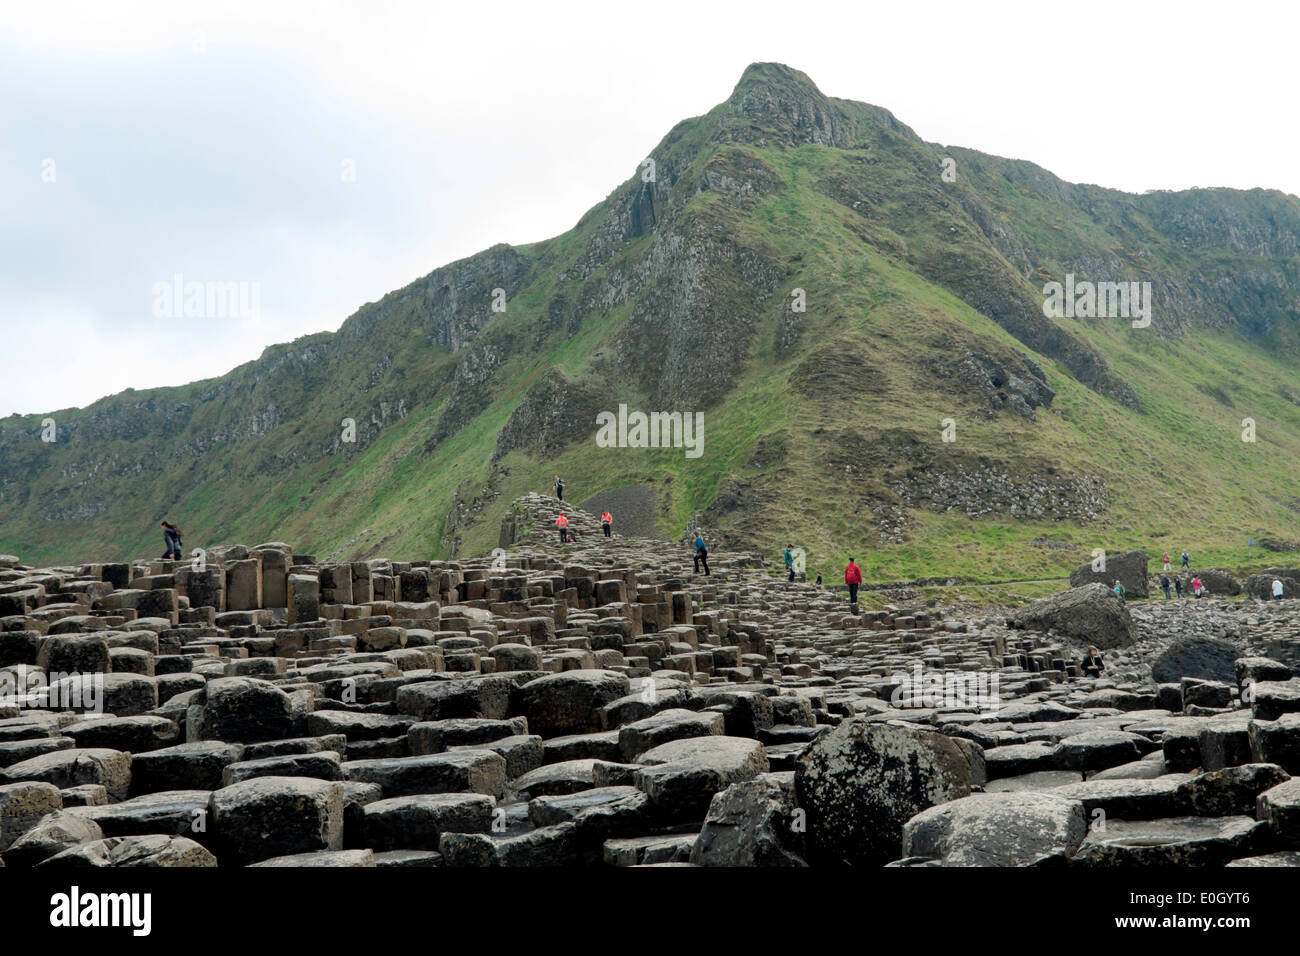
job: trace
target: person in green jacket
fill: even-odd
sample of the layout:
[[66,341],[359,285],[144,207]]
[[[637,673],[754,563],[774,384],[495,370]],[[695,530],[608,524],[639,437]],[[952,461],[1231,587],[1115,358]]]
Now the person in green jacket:
[[787,580],[792,582],[795,580],[793,546],[789,543],[784,553],[784,561],[787,572]]
[[1122,584],[1119,580],[1115,580],[1113,591],[1120,597],[1121,601],[1125,601],[1125,592]]

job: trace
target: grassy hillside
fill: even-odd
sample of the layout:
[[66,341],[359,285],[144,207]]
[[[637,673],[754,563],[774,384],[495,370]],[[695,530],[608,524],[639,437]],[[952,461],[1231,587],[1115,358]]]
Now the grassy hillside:
[[[156,524],[166,514],[187,530],[186,547],[280,539],[321,555],[432,557],[489,552],[509,501],[564,474],[572,500],[633,483],[655,488],[661,533],[674,539],[697,512],[713,538],[777,554],[788,540],[808,550],[810,570],[834,575],[852,553],[872,581],[955,575],[979,582],[1061,577],[1097,548],[1190,551],[1199,565],[1259,566],[1279,559],[1246,546],[1248,538],[1299,539],[1300,376],[1296,374],[1300,201],[1278,193],[1217,190],[1137,196],[1063,183],[1033,165],[925,143],[881,109],[823,97],[803,74],[770,64],[751,67],[727,103],[672,130],[656,150],[656,182],[633,175],[567,234],[529,247],[499,247],[447,267],[362,309],[337,332],[281,346],[218,380],[111,397],[87,409],[58,412],[60,443],[39,442],[41,415],[0,421],[0,549],[37,561],[109,559],[160,553]],[[1098,281],[1145,279],[1156,288],[1153,327],[1135,330],[1125,318],[1047,320],[1041,310],[1043,283],[1069,273]],[[705,412],[704,452],[595,446],[595,411],[630,408]],[[356,419],[357,443],[339,441],[341,420]],[[492,289],[506,289],[507,312],[491,312]],[[956,182],[940,178],[942,158],[956,158]],[[1242,419],[1256,421],[1257,441],[1242,442]],[[804,290],[806,312],[791,309],[793,289]],[[943,420],[952,419],[957,440],[942,441]]]

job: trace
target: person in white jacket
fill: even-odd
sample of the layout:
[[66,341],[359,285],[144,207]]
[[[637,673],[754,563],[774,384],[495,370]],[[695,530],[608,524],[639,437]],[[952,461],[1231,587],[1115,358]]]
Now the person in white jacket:
[[1282,600],[1284,591],[1284,587],[1283,582],[1279,579],[1274,579],[1272,583],[1272,592],[1274,600]]

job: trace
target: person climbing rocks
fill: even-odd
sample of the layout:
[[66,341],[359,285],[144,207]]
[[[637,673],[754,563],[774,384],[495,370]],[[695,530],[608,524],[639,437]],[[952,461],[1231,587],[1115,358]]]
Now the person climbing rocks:
[[1169,600],[1171,596],[1171,583],[1167,574],[1162,574],[1160,581],[1160,585],[1166,600]]
[[1280,601],[1283,599],[1284,589],[1283,582],[1279,579],[1275,578],[1272,582],[1272,592],[1274,600]]
[[793,548],[792,544],[788,544],[784,554],[784,562],[787,573],[787,580],[791,582],[795,581],[794,560]]
[[601,524],[604,535],[607,538],[611,537],[612,531],[612,514],[607,510],[601,515]]
[[561,543],[568,543],[568,526],[569,522],[565,514],[561,511],[556,520],[556,525],[558,529],[559,537]]
[[1171,559],[1167,551],[1163,556],[1163,570],[1166,574],[1172,570]]
[[704,572],[705,577],[710,574],[707,562],[707,558],[708,552],[702,534],[697,534],[694,544],[695,551],[694,556],[694,572],[698,574],[702,563]]
[[862,577],[860,569],[856,564],[853,557],[850,557],[844,573],[844,579],[849,591],[851,610],[855,616],[858,612],[858,589],[862,582]]
[[1185,549],[1181,554],[1181,568],[1189,568],[1189,557],[1188,553]]
[[164,533],[165,549],[163,559],[169,559],[182,560],[182,555],[181,547],[182,545],[181,532],[179,528],[164,519],[161,524]]
[[1114,583],[1113,590],[1119,597],[1121,601],[1125,601],[1125,592],[1122,584],[1117,578]]
[[1175,577],[1174,582],[1175,589],[1177,598],[1181,599],[1183,596],[1183,586],[1181,577]]
[[1100,676],[1100,672],[1104,669],[1104,662],[1102,656],[1098,651],[1096,647],[1090,645],[1088,649],[1088,653],[1083,659],[1081,663],[1081,668],[1086,676],[1095,678]]
[[558,500],[563,501],[563,495],[564,485],[562,480],[558,474],[554,477],[554,487],[556,496]]
[[1195,576],[1191,583],[1194,596],[1198,599],[1204,594],[1204,586],[1199,576]]

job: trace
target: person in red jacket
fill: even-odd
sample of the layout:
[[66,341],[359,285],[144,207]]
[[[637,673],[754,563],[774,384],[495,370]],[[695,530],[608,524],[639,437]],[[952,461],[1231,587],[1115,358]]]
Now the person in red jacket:
[[844,575],[844,579],[849,589],[850,599],[853,613],[857,614],[857,603],[858,589],[862,581],[862,577],[860,569],[855,563],[851,556],[845,570]]
[[601,515],[601,523],[604,534],[607,538],[611,537],[612,521],[612,514],[607,510]]
[[558,529],[560,541],[562,543],[567,543],[568,539],[567,530],[569,522],[565,514],[560,513],[556,520],[556,525]]

